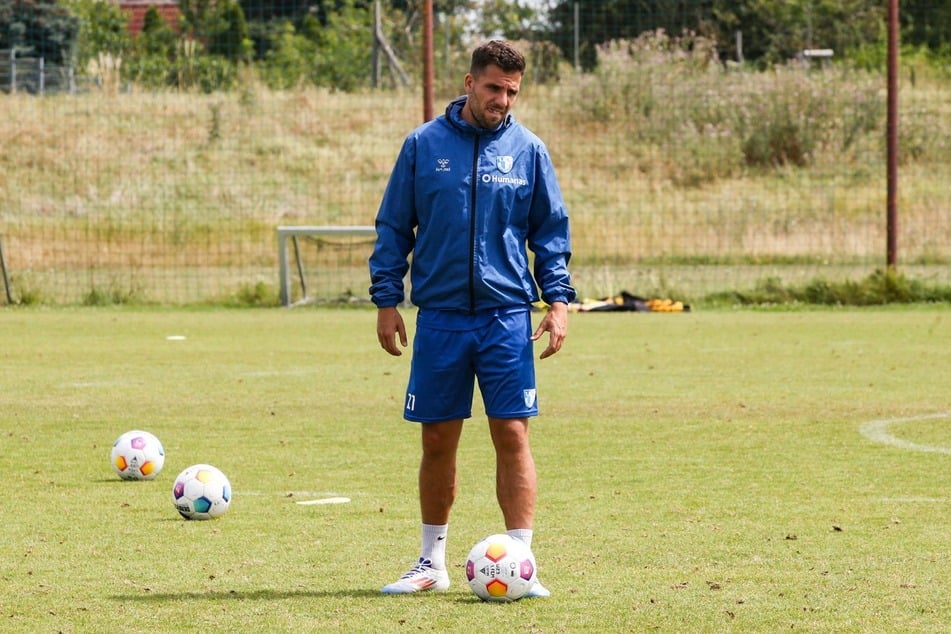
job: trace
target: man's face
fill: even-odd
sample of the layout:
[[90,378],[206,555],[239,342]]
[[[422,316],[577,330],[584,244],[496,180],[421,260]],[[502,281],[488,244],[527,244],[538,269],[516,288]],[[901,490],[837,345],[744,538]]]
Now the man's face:
[[485,129],[495,129],[510,112],[519,93],[522,75],[519,71],[507,72],[493,64],[488,66],[478,77],[468,73],[465,78],[465,86],[467,101],[462,113],[465,120],[469,123]]

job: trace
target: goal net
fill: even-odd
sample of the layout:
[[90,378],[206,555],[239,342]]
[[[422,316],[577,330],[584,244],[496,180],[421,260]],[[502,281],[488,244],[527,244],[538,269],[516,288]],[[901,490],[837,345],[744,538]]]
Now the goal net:
[[368,301],[369,276],[367,262],[377,235],[373,226],[281,226],[277,228],[278,248],[280,300],[283,306],[289,306],[322,302],[353,302]]

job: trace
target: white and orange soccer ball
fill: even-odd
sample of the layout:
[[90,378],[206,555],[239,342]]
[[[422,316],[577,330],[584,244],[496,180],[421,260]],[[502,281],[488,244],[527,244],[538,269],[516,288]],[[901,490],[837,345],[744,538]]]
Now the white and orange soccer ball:
[[135,430],[121,434],[113,445],[111,452],[111,463],[115,472],[124,480],[152,480],[161,472],[165,458],[165,452],[161,443],[155,435],[145,431]]
[[185,469],[176,477],[172,490],[173,505],[183,518],[191,520],[204,520],[214,518],[223,514],[229,509],[232,495],[230,482],[223,472],[210,464],[196,464]]
[[471,550],[466,561],[466,576],[470,587],[475,594],[484,601],[506,602],[515,601],[523,597],[534,585],[537,579],[535,558],[527,544],[506,534],[495,534],[482,539]]

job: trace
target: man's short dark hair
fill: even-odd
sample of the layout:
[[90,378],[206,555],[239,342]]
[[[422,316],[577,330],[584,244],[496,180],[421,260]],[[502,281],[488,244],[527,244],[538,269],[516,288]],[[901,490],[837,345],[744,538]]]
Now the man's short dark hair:
[[476,77],[490,65],[495,65],[505,72],[515,72],[524,73],[526,63],[523,54],[506,42],[498,40],[492,40],[476,48],[472,54],[469,73]]

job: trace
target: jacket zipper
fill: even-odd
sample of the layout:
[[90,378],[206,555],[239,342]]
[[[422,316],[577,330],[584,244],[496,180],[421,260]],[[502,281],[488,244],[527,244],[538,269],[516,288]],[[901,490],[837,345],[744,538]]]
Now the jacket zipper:
[[474,314],[476,309],[475,290],[475,266],[476,244],[476,213],[478,178],[479,142],[479,136],[476,134],[474,144],[471,192],[469,256],[469,278],[468,282],[469,298],[469,310],[470,314]]

